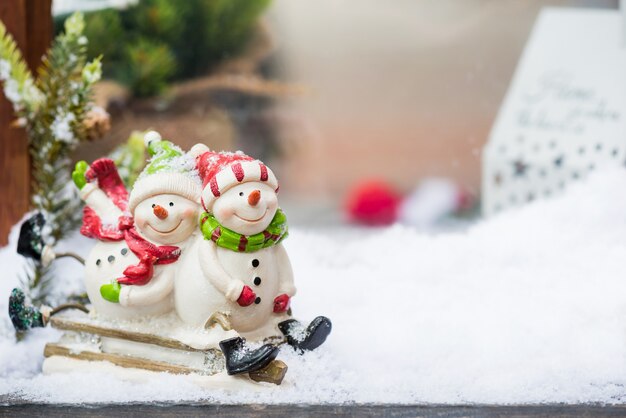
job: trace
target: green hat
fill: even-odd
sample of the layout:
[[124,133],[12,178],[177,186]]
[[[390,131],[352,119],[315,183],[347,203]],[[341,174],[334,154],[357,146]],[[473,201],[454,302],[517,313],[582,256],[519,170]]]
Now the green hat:
[[154,131],[145,133],[144,140],[151,158],[133,186],[129,200],[129,209],[131,214],[139,203],[153,196],[164,194],[176,194],[199,203],[202,186],[195,165],[195,159],[183,152],[181,148],[168,141],[162,140],[160,134]]

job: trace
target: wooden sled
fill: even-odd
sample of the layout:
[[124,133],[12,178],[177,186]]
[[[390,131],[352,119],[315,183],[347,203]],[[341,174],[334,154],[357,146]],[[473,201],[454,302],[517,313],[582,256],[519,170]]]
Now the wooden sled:
[[143,322],[111,321],[103,322],[84,314],[73,314],[53,317],[48,321],[52,327],[65,331],[61,339],[56,343],[48,343],[45,347],[43,373],[69,372],[78,370],[107,371],[129,380],[141,380],[150,379],[154,373],[166,373],[190,375],[200,385],[213,388],[240,388],[244,386],[259,386],[257,382],[264,382],[280,385],[287,371],[287,365],[279,360],[274,360],[264,368],[244,375],[230,376],[226,373],[224,356],[218,346],[219,341],[235,336],[235,332],[219,321],[213,321],[222,326],[215,326],[210,329],[193,329],[183,326],[175,315],[168,315]]

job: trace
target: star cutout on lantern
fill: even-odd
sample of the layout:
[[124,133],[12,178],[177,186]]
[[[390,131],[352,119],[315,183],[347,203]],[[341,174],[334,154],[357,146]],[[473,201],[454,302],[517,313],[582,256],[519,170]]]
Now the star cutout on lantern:
[[554,161],[554,165],[557,167],[561,167],[563,164],[564,160],[564,156],[558,156]]
[[514,175],[517,177],[521,177],[525,175],[528,168],[528,164],[527,164],[521,160],[517,160],[513,162],[514,170]]

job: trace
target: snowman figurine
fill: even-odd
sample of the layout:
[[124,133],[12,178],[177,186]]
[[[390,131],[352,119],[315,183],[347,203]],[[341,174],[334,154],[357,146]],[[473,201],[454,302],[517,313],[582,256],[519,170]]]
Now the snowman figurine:
[[181,149],[167,141],[163,141],[157,132],[148,132],[145,137],[147,148],[152,157],[148,164],[135,183],[129,197],[112,160],[106,159],[97,160],[90,167],[84,162],[78,163],[72,177],[80,190],[80,196],[86,203],[81,234],[99,240],[85,261],[85,282],[88,295],[94,309],[99,315],[110,318],[131,319],[168,313],[173,310],[174,266],[168,265],[177,262],[191,235],[198,234],[197,221],[200,209],[199,203],[201,186],[193,158],[183,153]]
[[[185,323],[202,326],[217,313],[227,316],[231,327],[249,341],[261,341],[273,336],[284,335],[288,343],[301,351],[312,350],[323,343],[331,330],[331,320],[322,316],[318,317],[306,328],[290,316],[289,303],[296,292],[291,264],[282,242],[288,232],[285,214],[278,206],[278,183],[274,174],[265,164],[242,153],[212,152],[202,145],[197,145],[189,152],[197,157],[197,168],[203,183],[201,202],[205,211],[200,218],[200,227],[204,239],[196,239],[181,261],[176,279],[175,306],[178,314]],[[228,353],[237,351],[242,343],[240,338],[220,342],[228,363]]]

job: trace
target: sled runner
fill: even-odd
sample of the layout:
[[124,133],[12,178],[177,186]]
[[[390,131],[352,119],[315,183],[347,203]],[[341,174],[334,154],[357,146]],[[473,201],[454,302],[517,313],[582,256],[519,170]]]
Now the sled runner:
[[[52,327],[65,331],[59,342],[47,344],[44,351],[45,359],[43,369],[45,373],[77,371],[84,367],[90,370],[100,369],[114,371],[117,375],[134,379],[149,379],[152,372],[165,372],[175,374],[194,375],[196,382],[203,386],[228,387],[239,387],[246,384],[254,385],[258,382],[265,382],[280,385],[287,371],[287,365],[282,361],[273,359],[265,366],[255,371],[230,377],[226,372],[224,355],[218,345],[220,341],[230,336],[232,332],[218,325],[209,330],[186,329],[172,314],[146,321],[99,321],[85,314],[74,313],[70,315],[61,315],[50,318],[49,322]],[[276,336],[271,342],[280,344],[286,340]]]

